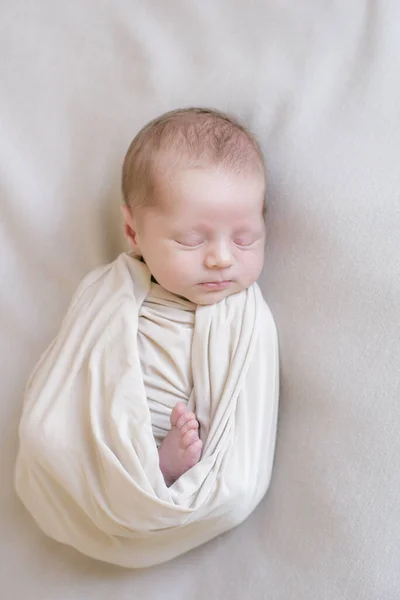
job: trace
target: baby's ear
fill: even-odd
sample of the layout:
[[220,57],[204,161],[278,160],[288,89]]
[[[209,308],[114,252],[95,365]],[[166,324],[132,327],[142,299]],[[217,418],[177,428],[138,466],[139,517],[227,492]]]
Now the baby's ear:
[[133,217],[131,208],[128,205],[124,204],[121,207],[124,220],[124,232],[127,239],[132,249],[136,254],[140,254],[140,250],[137,237],[136,225],[134,217]]

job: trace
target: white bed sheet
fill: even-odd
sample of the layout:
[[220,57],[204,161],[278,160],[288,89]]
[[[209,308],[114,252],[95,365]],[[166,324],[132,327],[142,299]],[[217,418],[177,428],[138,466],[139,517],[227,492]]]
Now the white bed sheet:
[[[88,0],[67,2],[0,0],[0,275],[0,356],[2,393],[0,428],[3,452],[0,497],[0,586],[2,597],[64,600],[124,598],[243,598],[278,600],[397,599],[400,595],[399,421],[400,359],[400,192],[400,31],[400,6],[396,0],[320,1],[255,0],[169,1]],[[233,111],[257,132],[267,158],[270,187],[269,245],[262,285],[277,321],[281,342],[282,392],[276,464],[270,492],[252,517],[238,529],[167,565],[141,572],[124,571],[98,564],[43,537],[15,497],[12,480],[24,383],[38,357],[54,335],[77,283],[88,270],[115,257],[123,247],[119,216],[119,180],[121,159],[134,133],[148,119],[168,109],[195,104]]]

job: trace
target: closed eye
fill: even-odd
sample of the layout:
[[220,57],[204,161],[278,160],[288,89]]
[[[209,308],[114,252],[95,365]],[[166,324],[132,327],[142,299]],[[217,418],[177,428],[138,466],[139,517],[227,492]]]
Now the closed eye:
[[233,236],[233,244],[239,248],[250,248],[255,245],[262,240],[264,236],[262,231],[256,231],[246,231],[236,232],[236,235]]
[[192,248],[196,248],[201,246],[203,242],[199,240],[187,240],[183,241],[175,240],[178,245],[183,247]]
[[242,248],[248,248],[254,245],[260,239],[258,238],[255,239],[253,238],[251,239],[242,239],[234,240],[234,243],[237,247]]

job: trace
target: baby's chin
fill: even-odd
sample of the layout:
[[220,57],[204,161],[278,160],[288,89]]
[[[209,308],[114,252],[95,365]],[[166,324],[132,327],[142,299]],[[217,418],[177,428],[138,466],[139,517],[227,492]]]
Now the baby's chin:
[[215,304],[232,295],[240,292],[247,288],[243,286],[237,285],[232,285],[231,287],[225,290],[215,291],[203,291],[191,290],[187,294],[187,299],[193,303],[202,306],[207,306]]

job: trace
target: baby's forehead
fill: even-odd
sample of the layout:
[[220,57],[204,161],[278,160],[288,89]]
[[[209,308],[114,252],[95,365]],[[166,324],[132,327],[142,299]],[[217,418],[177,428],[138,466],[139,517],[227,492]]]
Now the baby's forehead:
[[246,172],[234,172],[229,170],[212,167],[190,168],[186,165],[185,167],[162,171],[158,175],[158,182],[154,189],[153,202],[153,208],[159,215],[178,220],[189,218],[193,224],[197,218],[210,224],[214,217],[218,223],[222,223],[226,220],[235,221],[236,225],[249,219],[254,219],[264,210],[265,196],[265,181],[264,174],[254,170]]
[[157,168],[153,174],[153,191],[161,196],[169,192],[186,191],[191,191],[195,188],[208,189],[210,193],[223,187],[227,188],[231,188],[239,186],[259,191],[265,191],[266,178],[265,177],[265,172],[260,170],[256,165],[249,165],[247,169],[235,170],[207,162],[202,163],[191,161],[171,161],[166,159],[161,168]]

